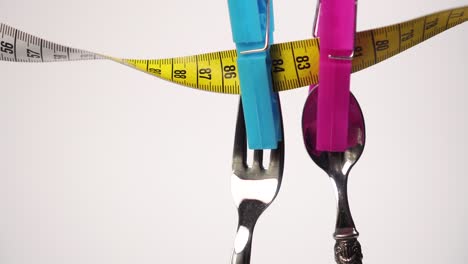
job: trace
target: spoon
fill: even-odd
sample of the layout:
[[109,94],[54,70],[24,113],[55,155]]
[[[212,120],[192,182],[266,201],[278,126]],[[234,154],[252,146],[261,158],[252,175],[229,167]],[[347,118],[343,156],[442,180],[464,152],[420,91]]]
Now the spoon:
[[316,141],[317,101],[318,89],[314,88],[309,94],[304,107],[302,119],[302,126],[304,143],[309,154],[313,161],[328,174],[332,181],[337,199],[337,216],[335,232],[333,236],[336,241],[334,248],[335,258],[336,263],[341,264],[361,264],[363,257],[360,244],[357,239],[359,235],[352,218],[348,202],[347,189],[348,174],[353,166],[359,159],[363,151],[365,143],[365,128],[363,115],[360,106],[352,93],[350,97],[349,114],[348,138],[347,149],[343,152],[330,152],[317,150],[316,145]]

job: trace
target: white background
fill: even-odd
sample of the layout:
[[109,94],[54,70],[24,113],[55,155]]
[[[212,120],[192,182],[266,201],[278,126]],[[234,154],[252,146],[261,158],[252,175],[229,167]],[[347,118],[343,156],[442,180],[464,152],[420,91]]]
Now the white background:
[[[238,97],[203,92],[175,85],[109,61],[40,64],[0,63],[0,264],[187,263],[229,263],[237,220],[230,192],[231,157]],[[467,28],[464,24],[441,34],[387,61],[353,75],[352,88],[362,107],[366,118],[367,144],[363,156],[351,173],[349,187],[351,207],[360,236],[365,263],[393,264],[398,263],[465,263],[468,256],[468,195],[465,191],[468,181],[466,170],[468,80],[466,66]],[[195,54],[233,48],[226,1],[72,0],[0,0],[0,18],[2,22],[58,43],[120,57],[143,58],[160,58]],[[286,141],[286,165],[282,189],[276,200],[260,219],[255,233],[252,263],[333,263],[334,196],[328,178],[309,158],[303,146],[300,124],[302,108],[308,90],[299,89],[282,93]],[[443,9],[466,5],[468,1],[426,0],[376,0],[359,2],[358,31],[407,20]],[[276,42],[310,38],[315,5],[311,0],[275,0]]]

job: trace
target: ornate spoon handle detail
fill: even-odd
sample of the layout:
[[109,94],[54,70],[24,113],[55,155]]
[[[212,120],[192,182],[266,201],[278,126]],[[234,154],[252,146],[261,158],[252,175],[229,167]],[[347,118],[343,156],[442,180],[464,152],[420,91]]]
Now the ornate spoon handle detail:
[[335,256],[335,260],[337,264],[362,264],[363,255],[361,251],[361,246],[357,238],[350,238],[348,239],[337,239],[334,248]]

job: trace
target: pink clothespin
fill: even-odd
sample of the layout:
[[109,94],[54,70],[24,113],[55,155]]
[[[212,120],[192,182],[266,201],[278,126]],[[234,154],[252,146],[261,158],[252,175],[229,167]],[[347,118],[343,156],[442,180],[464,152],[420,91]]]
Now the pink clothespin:
[[[348,119],[350,88],[350,78],[352,67],[352,62],[354,51],[354,41],[356,29],[357,0],[318,0],[315,20],[314,25],[314,36],[318,35],[320,41],[320,55],[318,96],[317,115],[317,140],[316,144],[317,150],[339,152],[344,152],[347,148]],[[318,34],[317,33],[317,23],[318,25]]]

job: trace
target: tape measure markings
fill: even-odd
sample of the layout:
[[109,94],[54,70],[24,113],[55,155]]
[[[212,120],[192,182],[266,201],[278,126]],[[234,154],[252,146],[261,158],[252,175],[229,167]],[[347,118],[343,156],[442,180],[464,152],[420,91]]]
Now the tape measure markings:
[[[212,92],[235,94],[240,94],[237,61],[237,52],[233,50],[221,51],[189,56],[161,59],[121,59],[60,45],[29,34],[4,24],[0,24],[0,60],[15,62],[45,62],[108,59],[147,73],[168,81],[189,87]],[[404,51],[448,29],[468,20],[468,5],[436,13],[401,23],[356,33],[356,37],[353,64],[353,73],[376,64]],[[275,90],[284,91],[318,83],[319,39],[308,39],[277,44],[270,46],[272,80]]]
[[[411,47],[416,45],[441,32],[466,21],[468,17],[466,13],[468,7],[463,7],[446,11],[442,11],[437,13],[398,24],[381,28],[358,33],[356,41],[355,57],[353,63],[353,73],[378,63],[391,57]],[[372,52],[362,52],[365,50],[372,50]],[[456,15],[451,17],[451,13]],[[398,46],[393,44],[398,42]]]

